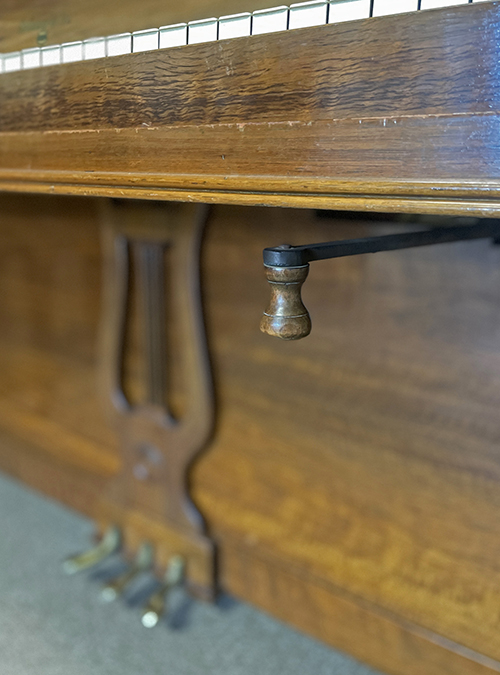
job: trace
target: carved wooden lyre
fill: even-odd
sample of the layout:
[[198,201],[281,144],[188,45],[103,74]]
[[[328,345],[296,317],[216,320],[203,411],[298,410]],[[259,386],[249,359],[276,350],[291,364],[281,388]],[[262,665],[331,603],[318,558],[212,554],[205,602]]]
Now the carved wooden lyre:
[[[215,594],[215,548],[207,534],[204,519],[189,495],[189,470],[196,455],[205,447],[212,431],[214,412],[211,375],[202,314],[199,279],[199,254],[201,238],[207,215],[207,207],[198,205],[108,200],[102,207],[104,266],[102,340],[102,375],[105,393],[116,419],[122,462],[121,470],[112,480],[98,506],[98,524],[103,537],[94,558],[100,560],[120,545],[127,558],[137,557],[130,573],[107,587],[107,598],[117,587],[121,589],[133,576],[150,566],[160,575],[166,570],[166,585],[180,580],[172,570],[172,562],[179,578],[181,567],[187,589],[199,597],[210,600]],[[170,404],[168,334],[178,335],[175,366],[182,374],[183,409],[175,415]],[[142,357],[141,383],[134,396],[127,384],[126,370],[132,350],[134,307],[143,338],[138,340]],[[68,572],[88,566],[80,555],[65,562]],[[154,551],[149,562],[147,550]]]

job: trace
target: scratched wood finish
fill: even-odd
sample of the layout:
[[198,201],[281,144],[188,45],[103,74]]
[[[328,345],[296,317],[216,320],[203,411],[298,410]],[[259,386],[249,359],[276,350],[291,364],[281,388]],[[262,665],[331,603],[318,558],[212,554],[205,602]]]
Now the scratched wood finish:
[[497,213],[500,176],[497,143],[499,124],[497,37],[500,20],[500,4],[486,3],[226,41],[11,74],[0,77],[0,185],[1,189],[168,199],[282,205],[390,210]]
[[[499,482],[500,323],[500,248],[477,242],[318,263],[312,268],[304,294],[315,325],[315,334],[298,344],[281,343],[259,333],[258,323],[269,296],[261,264],[261,247],[286,240],[296,243],[367,234],[367,226],[318,220],[309,212],[219,207],[214,213],[206,237],[203,264],[206,310],[218,401],[218,421],[213,443],[192,474],[193,494],[220,545],[221,579],[224,588],[367,662],[395,675],[483,675],[500,672],[500,645],[498,640],[499,574]],[[97,393],[97,330],[99,315],[100,262],[97,206],[93,201],[62,198],[1,196],[0,405],[0,467],[94,517],[99,494],[120,466],[116,439]],[[388,228],[371,226],[370,233],[385,233]]]
[[254,122],[302,122],[392,116],[490,114],[499,110],[497,33],[500,21],[500,5],[487,3],[412,14],[399,15],[182,47],[5,74],[0,79],[3,105],[0,110],[0,127],[3,132],[107,129],[185,125],[242,124]]
[[80,0],[2,0],[0,11],[0,52],[6,52],[40,46],[40,40],[45,44],[57,44],[70,41],[157,27],[165,25],[246,11],[252,11],[270,6],[268,0],[186,0],[182,3],[162,2],[155,0],[144,0],[140,3],[135,0],[89,0],[83,4]]

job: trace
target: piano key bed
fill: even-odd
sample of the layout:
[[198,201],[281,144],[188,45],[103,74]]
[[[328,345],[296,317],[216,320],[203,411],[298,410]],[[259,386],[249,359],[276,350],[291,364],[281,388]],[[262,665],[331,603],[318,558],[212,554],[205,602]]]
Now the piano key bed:
[[104,37],[97,37],[84,40],[0,54],[0,73],[114,56],[221,40],[276,32],[398,14],[489,1],[485,0],[332,0],[328,2],[313,0],[308,2],[295,3],[290,6],[281,6],[257,11],[201,20]]

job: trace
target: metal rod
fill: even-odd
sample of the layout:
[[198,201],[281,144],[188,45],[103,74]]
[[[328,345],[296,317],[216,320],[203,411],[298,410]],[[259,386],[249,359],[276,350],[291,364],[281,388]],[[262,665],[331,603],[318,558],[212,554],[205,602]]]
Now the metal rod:
[[264,266],[286,268],[303,266],[313,261],[377,252],[410,248],[452,242],[488,238],[496,240],[500,238],[500,220],[486,220],[478,225],[438,228],[422,231],[348,240],[344,240],[299,246],[287,246],[267,248],[263,251]]

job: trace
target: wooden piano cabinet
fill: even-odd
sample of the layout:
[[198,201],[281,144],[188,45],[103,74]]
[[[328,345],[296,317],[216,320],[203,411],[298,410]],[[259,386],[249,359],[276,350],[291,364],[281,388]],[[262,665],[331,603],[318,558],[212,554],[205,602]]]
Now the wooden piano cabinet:
[[[123,469],[118,434],[97,390],[101,372],[98,339],[103,287],[99,197],[218,204],[211,214],[202,251],[202,287],[215,394],[215,426],[209,445],[190,472],[191,495],[217,548],[221,587],[393,675],[483,675],[500,672],[500,481],[498,412],[500,395],[500,249],[482,241],[323,262],[311,274],[303,295],[316,329],[306,341],[286,345],[262,335],[257,328],[269,294],[261,263],[262,248],[283,242],[304,243],[387,232],[389,225],[316,218],[312,208],[496,217],[500,208],[498,72],[499,3],[491,2],[298,30],[3,74],[0,79],[0,191],[26,193],[0,197],[0,468],[99,521],[101,499]],[[152,9],[154,3],[104,2],[98,30],[91,0],[83,20],[76,2],[7,2],[0,12],[0,39],[6,50],[28,47],[46,31],[48,44],[204,17],[207,3],[188,2],[182,17]],[[124,378],[130,392],[138,392],[137,357],[133,340]],[[210,14],[257,9],[234,0],[215,0]],[[185,396],[174,364],[174,404],[182,407]],[[267,209],[263,206],[302,207],[308,211]]]
[[[397,675],[483,675],[500,672],[499,614],[500,610],[500,475],[498,410],[500,401],[500,248],[481,241],[328,261],[317,265],[304,292],[315,326],[314,334],[299,343],[277,342],[260,333],[257,326],[268,295],[259,252],[271,241],[318,241],[394,231],[395,224],[319,218],[311,211],[220,206],[211,212],[202,253],[202,286],[216,397],[216,425],[212,440],[191,473],[192,495],[218,545],[221,587],[383,671]],[[98,340],[102,282],[98,200],[63,197],[4,195],[0,198],[0,468],[93,518],[104,490],[120,468],[117,435],[98,392],[99,369]],[[133,363],[128,375],[134,387]]]
[[500,177],[498,158],[499,113],[498,46],[500,3],[483,3],[254,36],[1,74],[0,83],[0,190],[144,199],[418,213],[440,213],[494,216],[498,213]]

